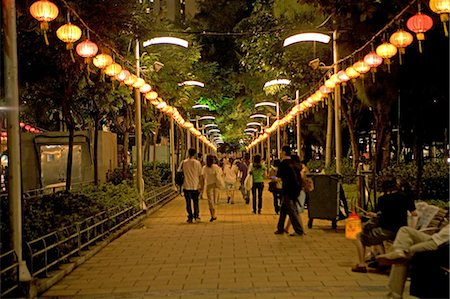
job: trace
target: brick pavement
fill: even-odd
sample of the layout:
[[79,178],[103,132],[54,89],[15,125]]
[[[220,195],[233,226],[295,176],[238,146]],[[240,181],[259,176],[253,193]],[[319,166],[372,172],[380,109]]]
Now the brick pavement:
[[[359,274],[350,272],[350,267],[356,260],[355,246],[344,237],[344,222],[338,222],[337,232],[331,229],[331,222],[315,220],[313,229],[307,231],[307,236],[296,237],[274,235],[278,216],[274,214],[271,195],[266,190],[262,215],[253,215],[250,205],[245,205],[239,194],[234,205],[226,204],[223,195],[217,211],[218,221],[209,223],[209,211],[205,200],[200,200],[200,222],[187,224],[183,197],[178,197],[145,220],[141,226],[128,232],[114,241],[97,254],[43,294],[43,297],[112,298],[303,298],[383,298],[386,293],[387,276],[376,274]],[[305,212],[303,218],[305,224],[307,217]]]

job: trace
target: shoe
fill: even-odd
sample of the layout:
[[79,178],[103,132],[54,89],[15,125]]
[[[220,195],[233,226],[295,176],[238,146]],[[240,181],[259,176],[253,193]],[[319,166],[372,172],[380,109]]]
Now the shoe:
[[285,230],[281,231],[278,230],[273,233],[277,235],[281,235],[287,232],[283,231]]
[[230,197],[228,197],[227,202],[228,203],[230,203]]
[[193,221],[190,217],[188,220],[187,218],[187,223],[193,223]]
[[231,201],[230,204],[234,204],[234,201]]
[[385,265],[389,265],[403,263],[409,258],[407,256],[403,251],[399,250],[395,250],[388,253],[377,256],[376,259],[379,263]]
[[256,214],[256,210],[253,210],[253,214]]
[[261,214],[261,210],[258,210],[258,214]]
[[292,237],[298,236],[302,236],[303,234],[304,233],[300,233],[294,232],[288,235]]
[[212,222],[218,219],[216,218],[218,217],[211,217],[210,220],[210,222]]
[[386,299],[401,299],[402,297],[402,296],[396,293],[391,291],[392,292],[390,292],[386,295]]
[[353,266],[351,269],[352,272],[363,273],[367,273],[367,269],[366,266],[361,266],[357,264],[358,265]]
[[246,204],[249,204],[249,200],[250,202],[249,198],[246,198],[245,201]]
[[197,223],[198,222],[200,221],[200,217],[194,217],[194,219]]

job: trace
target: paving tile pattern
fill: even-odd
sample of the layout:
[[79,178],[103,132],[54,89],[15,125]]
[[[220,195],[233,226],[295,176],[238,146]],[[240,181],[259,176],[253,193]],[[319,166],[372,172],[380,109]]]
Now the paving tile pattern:
[[[184,198],[180,196],[144,220],[141,226],[128,232],[114,241],[97,254],[43,294],[43,297],[65,298],[240,298],[384,298],[388,276],[377,274],[360,274],[351,272],[350,267],[356,260],[355,245],[344,237],[344,221],[338,222],[338,230],[332,230],[330,221],[314,220],[314,227],[301,237],[291,237],[287,235],[274,235],[278,216],[274,214],[272,196],[266,191],[261,215],[251,214],[251,205],[246,205],[238,194],[234,205],[226,204],[223,194],[217,210],[217,221],[210,224],[208,206],[205,200],[200,201],[201,221],[192,224],[186,223]],[[308,223],[306,211],[302,216],[304,223]]]

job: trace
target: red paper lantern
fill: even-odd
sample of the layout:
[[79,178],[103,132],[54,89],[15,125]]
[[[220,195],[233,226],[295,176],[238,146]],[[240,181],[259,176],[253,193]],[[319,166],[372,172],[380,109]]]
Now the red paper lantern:
[[413,41],[413,36],[408,32],[401,29],[391,35],[389,42],[399,49],[399,61],[401,65],[402,63],[402,56],[405,52],[405,48],[410,45]]
[[382,57],[381,57],[375,52],[371,52],[364,57],[364,61],[369,67],[374,68],[378,67],[383,61]]
[[425,37],[424,33],[430,29],[432,28],[433,23],[432,18],[428,16],[420,12],[408,19],[407,24],[408,29],[415,33],[417,38],[419,42],[419,52],[422,53],[422,48],[421,43],[425,38]]

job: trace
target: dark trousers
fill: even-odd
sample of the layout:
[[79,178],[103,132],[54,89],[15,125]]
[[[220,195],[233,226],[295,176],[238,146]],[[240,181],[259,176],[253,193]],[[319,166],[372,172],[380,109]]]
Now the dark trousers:
[[280,210],[280,206],[282,201],[281,192],[277,190],[271,193],[273,193],[274,205],[275,214],[276,213],[278,214]]
[[[197,190],[188,190],[184,189],[184,195],[186,203],[186,208],[188,215],[188,219],[190,219],[190,220],[199,218],[199,191]],[[192,212],[192,206],[191,201],[193,205],[194,212]]]
[[284,231],[284,228],[286,217],[288,214],[295,232],[299,234],[303,234],[303,231],[299,222],[297,211],[295,205],[296,199],[291,197],[287,195],[283,195],[282,203],[280,211],[279,222],[278,220],[277,230],[281,232],[282,231]]
[[[256,212],[256,200],[258,199],[258,210],[261,210],[262,208],[262,195],[264,184],[264,183],[260,182],[262,183],[253,183],[252,190],[252,196],[253,212]],[[256,194],[258,189],[258,198]]]

